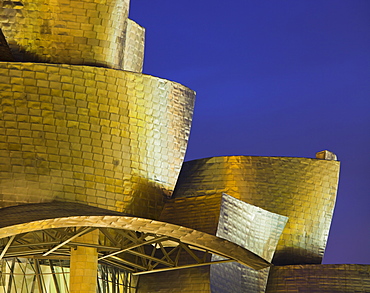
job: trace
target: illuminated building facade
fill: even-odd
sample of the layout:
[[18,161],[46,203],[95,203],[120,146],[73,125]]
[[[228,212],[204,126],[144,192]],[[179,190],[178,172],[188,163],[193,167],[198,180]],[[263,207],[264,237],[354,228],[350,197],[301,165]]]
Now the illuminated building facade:
[[337,279],[346,280],[343,292],[370,291],[369,266],[343,265],[321,266],[335,201],[340,164],[332,153],[325,151],[317,154],[317,159],[266,157],[224,157],[204,159],[183,163],[191,124],[195,95],[193,91],[180,84],[141,73],[144,53],[144,29],[128,18],[129,0],[0,0],[0,97],[1,101],[0,142],[0,292],[87,292],[308,292],[338,292]]

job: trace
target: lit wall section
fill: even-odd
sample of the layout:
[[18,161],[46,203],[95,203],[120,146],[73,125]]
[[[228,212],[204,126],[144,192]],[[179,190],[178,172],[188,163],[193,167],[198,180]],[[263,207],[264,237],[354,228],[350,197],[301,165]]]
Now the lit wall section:
[[[78,0],[39,0],[7,1],[1,0],[0,5],[0,23],[14,56],[19,61],[31,61],[53,63],[78,64],[99,66],[141,72],[142,68],[144,41],[143,35],[144,29],[139,27],[133,22],[128,20],[129,0],[82,1]],[[131,54],[125,56],[125,52]]]
[[302,158],[272,157],[230,156],[232,157],[216,157],[191,161],[184,164],[175,192],[175,198],[209,195],[223,192],[248,203],[289,218],[287,225],[279,241],[273,261],[274,264],[321,263],[327,239],[335,202],[339,171],[339,161]]
[[57,200],[79,202],[99,207],[147,217],[157,217],[160,212],[164,195],[171,195],[185,154],[194,104],[194,92],[182,85],[155,77],[117,70],[93,67],[28,63],[0,63],[1,118],[0,127],[0,159],[1,207],[29,203],[37,203]]

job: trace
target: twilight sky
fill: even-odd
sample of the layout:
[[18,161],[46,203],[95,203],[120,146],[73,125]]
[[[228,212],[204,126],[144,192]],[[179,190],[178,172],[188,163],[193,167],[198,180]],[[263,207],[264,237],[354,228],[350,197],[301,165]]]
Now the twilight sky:
[[335,152],[342,163],[338,196],[327,248],[323,263],[355,263],[370,264],[370,4],[370,0],[235,0],[231,1],[211,0],[131,0],[130,18],[146,28],[146,49],[144,73],[176,81],[189,87],[198,93],[186,160],[215,156],[236,155],[315,157],[316,152],[326,149]]

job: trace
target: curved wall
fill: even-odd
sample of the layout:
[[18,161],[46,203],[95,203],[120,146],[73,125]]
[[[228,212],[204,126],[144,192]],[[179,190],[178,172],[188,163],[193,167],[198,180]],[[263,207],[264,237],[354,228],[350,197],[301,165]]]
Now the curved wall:
[[19,204],[58,201],[72,201],[144,217],[158,217],[161,210],[164,195],[171,195],[185,154],[192,116],[195,95],[193,91],[179,84],[151,76],[110,69],[81,66],[23,63],[0,62],[0,95],[1,101],[0,116],[0,208]]
[[333,264],[331,265],[299,265],[279,267],[272,267],[271,269],[266,292],[280,293],[287,292],[291,292],[310,293],[315,292],[319,293],[324,292],[346,292],[350,293],[357,292],[370,292],[370,265],[340,264]]
[[320,263],[326,244],[335,202],[339,171],[339,162],[304,158],[232,156],[233,157],[218,157],[196,160],[184,163],[174,194],[175,198],[187,197],[225,193],[248,203],[289,218],[288,222],[279,241],[273,261],[274,264]]
[[[28,61],[102,66],[106,67],[136,71],[141,71],[143,56],[144,41],[142,37],[143,29],[130,20],[129,25],[127,20],[129,5],[129,0],[25,0],[21,1],[0,1],[0,23],[4,34],[16,60],[21,61]],[[126,53],[133,50],[125,48],[133,42],[125,41],[127,37],[140,42],[134,45],[135,49],[140,51],[138,60],[135,60],[135,64],[125,64],[124,59]]]

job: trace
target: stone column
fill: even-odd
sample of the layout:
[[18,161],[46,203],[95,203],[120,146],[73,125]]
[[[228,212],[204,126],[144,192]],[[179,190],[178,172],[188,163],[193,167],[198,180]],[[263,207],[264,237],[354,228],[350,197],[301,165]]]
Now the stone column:
[[[87,247],[81,246],[77,246],[77,248],[71,248],[70,267],[70,293],[96,293],[97,283],[98,261],[98,253],[96,248]],[[76,242],[92,244],[98,244],[99,230],[95,230],[76,239]]]

